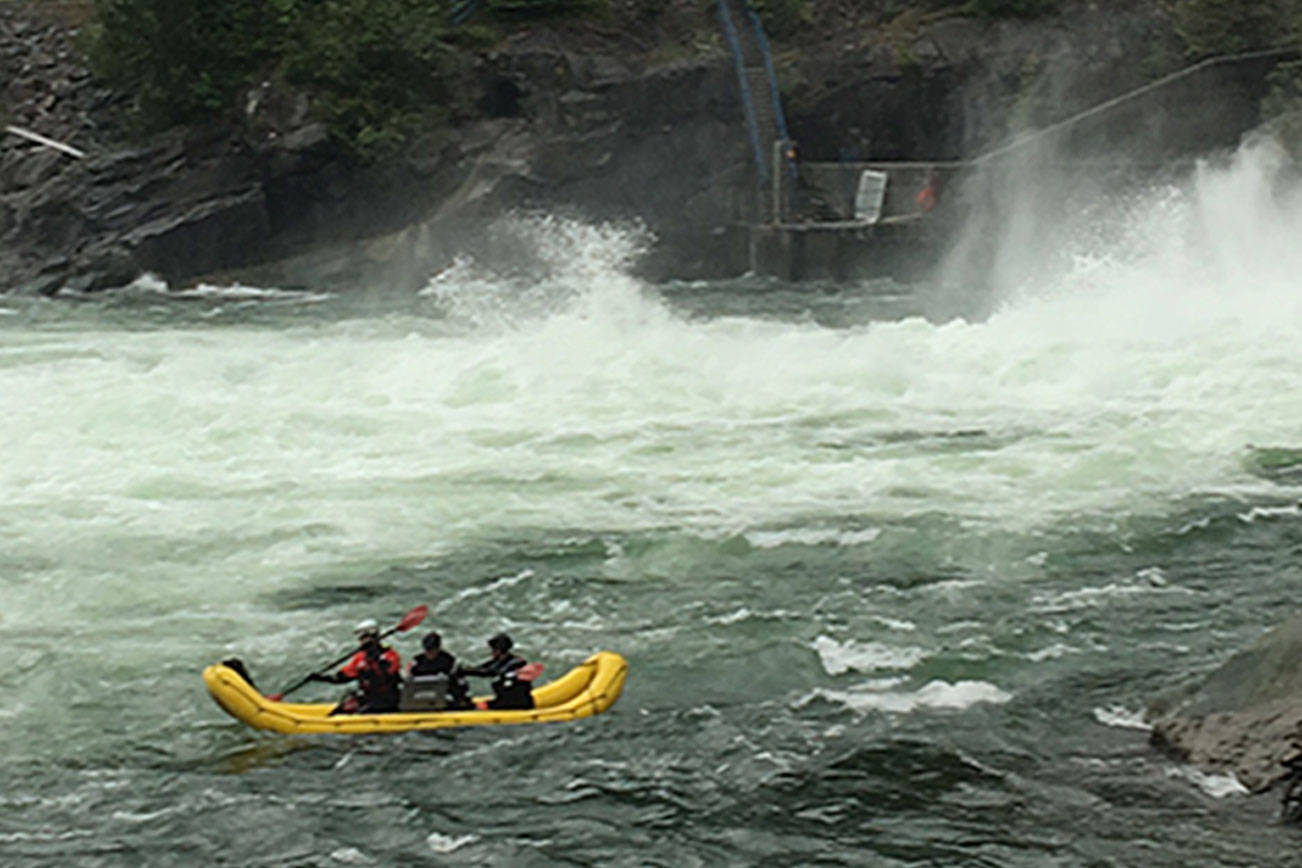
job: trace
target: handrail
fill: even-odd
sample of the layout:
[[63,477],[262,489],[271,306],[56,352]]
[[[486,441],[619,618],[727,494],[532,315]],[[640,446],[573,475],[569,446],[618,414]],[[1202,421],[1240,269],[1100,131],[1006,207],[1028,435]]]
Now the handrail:
[[761,186],[767,183],[769,177],[764,152],[760,142],[757,121],[749,85],[745,73],[745,62],[737,31],[727,8],[727,0],[716,0],[724,31],[733,53],[736,70],[742,95],[743,106],[754,156],[759,177],[758,181]]
[[974,164],[981,164],[1008,153],[1025,147],[1045,137],[1158,89],[1162,88],[1206,68],[1227,63],[1236,63],[1273,57],[1282,57],[1302,53],[1302,46],[1295,45],[1290,47],[1268,49],[1209,58],[1114,98],[1105,101],[1063,120],[1015,138],[1009,142],[974,158],[970,162]]

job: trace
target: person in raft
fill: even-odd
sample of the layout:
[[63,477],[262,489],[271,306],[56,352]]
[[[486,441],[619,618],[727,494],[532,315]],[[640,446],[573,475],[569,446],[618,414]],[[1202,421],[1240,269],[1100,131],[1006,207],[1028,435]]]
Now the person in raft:
[[461,675],[491,678],[491,685],[495,695],[493,699],[479,706],[481,709],[512,710],[535,708],[532,693],[532,679],[521,678],[522,671],[527,665],[524,659],[511,653],[513,642],[506,633],[498,633],[486,641],[492,653],[492,658],[480,666],[461,670]]
[[378,623],[373,619],[366,619],[357,625],[354,631],[361,647],[348,662],[335,673],[329,675],[314,673],[310,680],[339,684],[358,681],[358,689],[345,697],[330,714],[394,712],[398,706],[401,675],[401,659],[392,648],[380,644]]
[[423,651],[415,655],[409,669],[409,676],[413,678],[420,676],[446,675],[448,679],[447,695],[449,708],[459,710],[470,709],[472,705],[468,693],[468,686],[454,656],[441,648],[441,636],[436,632],[430,632],[422,638]]

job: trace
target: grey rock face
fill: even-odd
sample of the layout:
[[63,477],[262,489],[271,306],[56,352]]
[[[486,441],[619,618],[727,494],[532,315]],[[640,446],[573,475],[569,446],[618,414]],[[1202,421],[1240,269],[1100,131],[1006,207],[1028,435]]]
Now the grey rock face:
[[1148,711],[1154,743],[1183,759],[1210,770],[1233,773],[1250,790],[1263,791],[1283,777],[1282,760],[1299,752],[1293,743],[1302,733],[1302,614],[1270,631],[1251,647],[1237,654],[1189,692],[1157,702]]
[[[646,277],[710,278],[746,270],[746,228],[754,217],[759,194],[731,59],[721,53],[650,67],[607,50],[570,51],[541,31],[463,61],[449,124],[381,166],[359,166],[340,151],[313,116],[307,98],[264,81],[249,88],[228,116],[204,128],[168,131],[139,146],[122,146],[105,133],[120,99],[94,85],[75,51],[75,33],[62,24],[32,19],[29,5],[0,4],[0,101],[16,122],[85,150],[91,158],[77,161],[10,136],[0,136],[0,289],[104,288],[147,269],[173,284],[281,264],[268,272],[283,284],[354,286],[362,271],[371,285],[412,286],[447,264],[478,224],[510,211],[550,211],[594,221],[638,221],[658,240],[639,268]],[[956,158],[971,155],[1013,133],[1009,105],[1023,106],[1032,126],[1051,122],[1136,82],[1139,58],[1154,40],[1152,14],[1116,3],[1062,17],[1015,23],[949,19],[913,35],[905,53],[874,35],[800,52],[779,52],[788,120],[805,159]],[[1252,90],[1231,89],[1211,106],[1208,82],[1194,82],[1190,98],[1202,99],[1196,111],[1170,111],[1151,104],[1082,131],[1087,144],[1114,154],[1122,134],[1145,128],[1160,143],[1233,141],[1256,110]],[[1166,123],[1172,118],[1211,127],[1182,131]],[[1243,117],[1223,119],[1222,105],[1241,105]]]

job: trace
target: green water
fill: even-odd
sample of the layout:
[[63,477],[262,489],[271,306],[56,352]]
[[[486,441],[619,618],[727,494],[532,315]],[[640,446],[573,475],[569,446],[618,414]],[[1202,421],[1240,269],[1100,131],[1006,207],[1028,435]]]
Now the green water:
[[[756,281],[651,288],[625,276],[635,238],[571,223],[525,221],[546,269],[524,277],[462,263],[410,298],[377,288],[337,296],[223,288],[171,295],[148,285],[87,299],[0,299],[0,646],[8,663],[0,675],[0,861],[7,865],[555,865],[1288,865],[1300,839],[1274,821],[1272,805],[1154,752],[1137,718],[1149,696],[1211,667],[1291,613],[1302,586],[1297,478],[1287,470],[1302,444],[1300,253],[1292,249],[1302,210],[1269,190],[1251,155],[1123,218],[1130,242],[1072,257],[1050,282],[1006,288],[979,318],[946,316],[942,287],[904,298],[877,284],[790,288]],[[487,635],[504,629],[552,675],[605,647],[629,658],[629,684],[611,713],[571,724],[353,739],[269,737],[229,720],[204,694],[199,669],[235,654],[272,690],[347,649],[350,625],[367,616],[390,622],[420,602],[455,654],[477,661]]]

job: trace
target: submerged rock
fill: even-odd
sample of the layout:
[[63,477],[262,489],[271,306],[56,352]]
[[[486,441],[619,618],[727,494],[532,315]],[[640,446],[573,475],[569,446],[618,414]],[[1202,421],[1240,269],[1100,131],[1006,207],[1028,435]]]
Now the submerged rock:
[[1302,614],[1270,631],[1249,648],[1237,654],[1190,691],[1153,703],[1146,714],[1153,726],[1151,740],[1182,759],[1209,770],[1232,773],[1250,790],[1257,793],[1270,788],[1284,776],[1283,759],[1298,753],[1295,741],[1302,732]]

